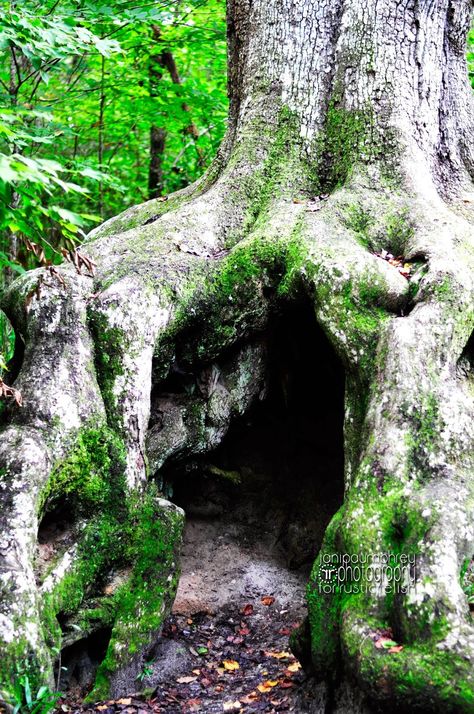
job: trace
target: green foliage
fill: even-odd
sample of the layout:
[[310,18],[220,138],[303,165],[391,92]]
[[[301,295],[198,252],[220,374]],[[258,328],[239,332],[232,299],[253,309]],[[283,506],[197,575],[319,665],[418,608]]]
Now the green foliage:
[[[134,6],[125,0],[110,3],[91,0],[27,0],[20,2],[0,0],[2,19],[0,35],[0,267],[18,272],[42,264],[61,263],[63,251],[73,249],[95,221],[120,212],[125,206],[147,199],[151,126],[158,126],[167,134],[162,160],[163,192],[168,193],[194,180],[207,167],[224,133],[226,114],[224,0],[191,0],[185,4],[168,0]],[[158,63],[162,52],[172,53],[180,81]]]
[[[7,702],[13,709],[13,714],[47,714],[53,710],[61,694],[52,692],[46,685],[39,685],[35,684],[34,679],[30,674],[30,669],[27,662],[25,662],[17,667],[17,673],[12,690],[5,698]],[[2,703],[0,699],[0,707]]]

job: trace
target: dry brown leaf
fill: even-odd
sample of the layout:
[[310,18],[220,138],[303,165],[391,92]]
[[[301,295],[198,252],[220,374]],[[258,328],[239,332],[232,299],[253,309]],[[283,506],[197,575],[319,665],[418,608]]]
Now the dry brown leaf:
[[256,691],[253,691],[243,697],[241,697],[241,702],[245,704],[250,704],[254,702],[259,700],[260,698]]
[[265,596],[261,598],[261,600],[262,604],[266,606],[270,606],[275,602],[275,598],[272,596]]
[[20,391],[4,383],[0,377],[0,398],[13,399],[18,406],[21,407],[23,403],[22,398]]
[[117,700],[116,700],[115,704],[123,705],[127,706],[131,705],[132,701],[132,699],[130,698],[122,698]]
[[197,680],[197,676],[182,676],[178,678],[177,677],[176,682],[179,684],[188,684]]

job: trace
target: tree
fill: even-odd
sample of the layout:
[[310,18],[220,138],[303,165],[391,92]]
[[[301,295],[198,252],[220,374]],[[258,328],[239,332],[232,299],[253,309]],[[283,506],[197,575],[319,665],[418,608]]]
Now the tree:
[[[148,478],[172,458],[202,453],[219,443],[233,418],[247,410],[264,382],[265,352],[261,337],[271,315],[288,302],[309,301],[345,370],[345,501],[328,528],[308,587],[309,645],[302,634],[295,646],[307,649],[315,675],[330,687],[349,677],[375,710],[473,712],[474,632],[462,580],[470,572],[474,538],[472,469],[474,465],[472,224],[474,200],[474,114],[465,58],[466,39],[472,12],[472,0],[436,0],[432,2],[282,0],[278,4],[257,0],[229,0],[228,9],[230,119],[227,134],[215,161],[203,179],[179,193],[132,208],[93,231],[83,251],[97,264],[94,278],[62,267],[65,284],[36,270],[16,279],[3,303],[25,348],[15,386],[23,394],[24,407],[12,405],[1,443],[2,473],[0,547],[2,562],[0,634],[4,654],[0,666],[7,688],[13,662],[27,659],[33,671],[51,678],[52,657],[62,641],[56,615],[69,615],[83,637],[100,623],[113,623],[112,637],[92,696],[114,691],[117,669],[140,661],[172,597],[181,515],[158,496]],[[319,591],[320,569],[336,555],[364,556],[388,552],[416,559],[417,588],[391,596],[381,587],[366,592]],[[35,581],[34,554],[39,516],[62,500],[76,519],[68,550],[39,586]],[[127,579],[101,606],[84,608],[92,584],[119,563],[129,563]],[[199,376],[200,389],[159,399],[169,374],[184,369]],[[152,388],[161,418],[148,432]],[[379,646],[389,630],[397,644]]]

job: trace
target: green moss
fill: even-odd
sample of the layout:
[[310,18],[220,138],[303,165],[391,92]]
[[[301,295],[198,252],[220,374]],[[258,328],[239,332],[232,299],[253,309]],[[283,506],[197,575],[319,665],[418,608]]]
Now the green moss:
[[318,315],[323,323],[327,314],[327,331],[335,348],[348,368],[353,370],[356,365],[361,384],[368,385],[373,374],[377,345],[382,326],[390,315],[376,303],[383,293],[383,287],[379,280],[370,283],[370,277],[357,276],[356,280],[343,281],[338,289],[333,275],[321,270],[315,276],[316,289],[315,300]]
[[74,510],[89,514],[106,506],[109,508],[118,504],[123,496],[123,474],[124,452],[123,444],[111,430],[104,425],[88,425],[79,430],[67,457],[55,466],[40,498],[39,511],[50,510],[60,501],[68,502]]
[[157,499],[157,492],[152,485],[147,494],[131,505],[124,535],[126,561],[134,564],[131,576],[118,590],[114,596],[115,619],[111,637],[106,655],[98,670],[94,688],[88,698],[91,702],[108,696],[110,678],[118,668],[127,664],[149,646],[160,627],[166,614],[165,603],[171,603],[178,582],[177,554],[184,520],[179,512],[162,507]]
[[[213,265],[206,275],[200,275],[179,304],[176,318],[166,338],[167,342],[172,340],[183,361],[190,363],[203,359],[208,361],[241,338],[247,330],[255,330],[255,324],[264,323],[268,311],[275,307],[279,300],[285,300],[290,293],[294,293],[301,282],[299,271],[304,261],[305,252],[297,229],[285,237],[269,235],[263,225],[261,230],[257,231],[233,248],[227,256]],[[199,323],[199,315],[205,316]],[[160,354],[163,343],[163,336],[160,345]],[[192,312],[188,309],[192,303]]]
[[328,107],[324,129],[318,140],[318,173],[321,190],[331,191],[335,188],[343,185],[347,180],[355,163],[360,159],[365,145],[368,129],[372,122],[372,115],[370,111],[348,111],[338,106],[337,102],[332,101]]
[[427,396],[423,403],[413,410],[407,416],[412,423],[412,427],[410,431],[406,436],[407,443],[411,449],[411,461],[416,470],[422,475],[430,471],[429,462],[429,458],[431,453],[435,447],[436,440],[436,436],[439,432],[439,410],[437,397],[433,394]]
[[[245,218],[242,226],[228,234],[226,240],[228,247],[233,246],[247,236],[254,227],[257,221],[265,219],[272,205],[280,198],[293,199],[296,195],[308,198],[315,194],[315,179],[313,166],[304,157],[300,132],[300,122],[298,116],[284,105],[279,109],[273,122],[268,122],[268,116],[259,117],[248,123],[243,130],[239,141],[234,148],[227,168],[233,170],[242,165],[243,171],[237,172],[238,180],[229,185],[227,199],[232,204],[245,207]],[[254,166],[255,170],[249,172],[248,166]]]
[[262,273],[265,272],[273,280],[283,275],[285,263],[285,253],[281,245],[272,241],[260,240],[254,240],[249,243],[237,246],[223,262],[212,283],[213,292],[220,299],[229,297],[238,289],[249,286],[262,279]]
[[121,431],[117,413],[117,402],[114,390],[116,378],[123,373],[123,362],[125,343],[126,338],[123,331],[116,327],[110,327],[106,315],[92,310],[89,314],[89,323],[94,336],[95,348],[95,370],[107,413],[109,425],[117,431]]
[[374,219],[370,212],[365,209],[361,203],[358,203],[347,206],[345,210],[343,219],[347,228],[353,231],[358,241],[367,249],[370,247],[371,243],[369,230],[374,223]]
[[[337,676],[339,657],[340,637],[346,610],[360,611],[365,622],[369,621],[374,612],[370,609],[372,581],[368,577],[368,571],[364,567],[352,584],[350,577],[341,583],[329,569],[337,566],[339,554],[356,558],[359,563],[377,553],[390,553],[394,565],[400,557],[419,556],[420,546],[431,527],[431,520],[422,516],[419,505],[407,503],[405,489],[387,474],[377,485],[371,478],[365,487],[362,482],[354,485],[349,496],[328,527],[321,551],[313,567],[307,594],[311,633],[312,660],[317,673],[322,677]],[[379,614],[384,617],[383,626],[404,632],[405,642],[408,631],[413,639],[431,637],[441,633],[443,627],[441,622],[436,634],[430,626],[432,611],[428,608],[415,624],[412,619],[408,624],[398,607],[400,603],[392,590],[388,591],[384,606]]]
[[47,511],[60,503],[68,503],[76,517],[90,519],[80,535],[78,551],[73,568],[69,570],[52,591],[46,594],[41,604],[41,613],[45,640],[51,648],[59,648],[61,640],[61,631],[57,619],[57,614],[69,615],[75,613],[87,595],[110,565],[121,559],[123,547],[123,525],[127,515],[124,472],[125,464],[125,451],[122,441],[106,425],[93,423],[85,426],[78,433],[68,456],[54,468],[40,499],[40,511]]
[[[41,616],[45,640],[52,651],[60,651],[62,634],[57,617],[71,618],[85,635],[98,627],[112,626],[112,635],[106,656],[99,670],[93,697],[105,696],[112,673],[145,647],[159,627],[165,612],[165,601],[169,602],[177,584],[176,549],[181,537],[182,517],[180,513],[161,507],[155,485],[151,485],[146,493],[126,494],[124,476],[124,449],[116,434],[107,427],[93,426],[80,431],[70,455],[54,471],[43,500],[46,508],[61,498],[71,498],[78,512],[91,517],[82,531],[73,565],[44,598],[41,605]],[[130,574],[112,595],[104,595],[105,576],[119,570]]]
[[474,605],[474,558],[466,558],[463,563],[461,568],[460,575],[460,583],[466,596],[467,601],[470,605]]
[[386,218],[386,250],[396,256],[403,256],[406,252],[410,239],[414,236],[415,229],[409,208],[404,208],[398,211],[388,214]]

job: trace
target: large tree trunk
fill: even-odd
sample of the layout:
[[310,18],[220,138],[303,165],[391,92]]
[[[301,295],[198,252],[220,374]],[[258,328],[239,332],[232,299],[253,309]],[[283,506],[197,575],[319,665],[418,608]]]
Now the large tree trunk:
[[[4,303],[26,349],[16,387],[22,391],[25,407],[12,409],[1,442],[2,477],[0,638],[3,655],[0,666],[7,690],[15,662],[30,658],[32,668],[50,677],[55,647],[62,646],[56,614],[70,614],[84,635],[92,629],[88,599],[99,576],[103,582],[125,554],[103,556],[119,530],[147,532],[152,512],[160,526],[125,550],[129,565],[125,590],[134,593],[134,605],[119,587],[107,611],[114,624],[107,656],[99,671],[95,694],[103,693],[132,656],[124,645],[133,639],[133,653],[145,652],[172,596],[180,515],[155,495],[149,480],[168,462],[212,449],[222,440],[232,419],[248,410],[265,382],[265,326],[287,301],[309,301],[346,371],[345,446],[345,501],[329,526],[308,587],[310,658],[315,675],[330,688],[345,680],[355,682],[374,710],[474,712],[474,631],[460,577],[463,564],[474,555],[474,469],[473,332],[474,113],[464,56],[472,0],[331,0],[232,0],[228,3],[230,115],[228,134],[211,169],[198,183],[163,202],[150,201],[108,221],[92,235],[85,251],[98,265],[93,279],[62,268],[66,288],[37,270],[16,280]],[[406,594],[386,595],[387,581],[363,594],[320,588],[322,569],[339,554],[362,558],[387,552],[416,558],[416,583]],[[35,558],[38,517],[73,492],[76,517],[70,547],[46,578],[39,574]],[[166,376],[184,372],[196,374],[199,390],[169,395]],[[380,256],[386,250],[412,264],[408,279]],[[162,590],[147,594],[140,587],[152,567],[159,575]],[[96,496],[89,474],[113,485],[108,496]],[[379,646],[387,630],[403,649],[390,651]],[[154,409],[161,415],[148,432],[152,389]]]

